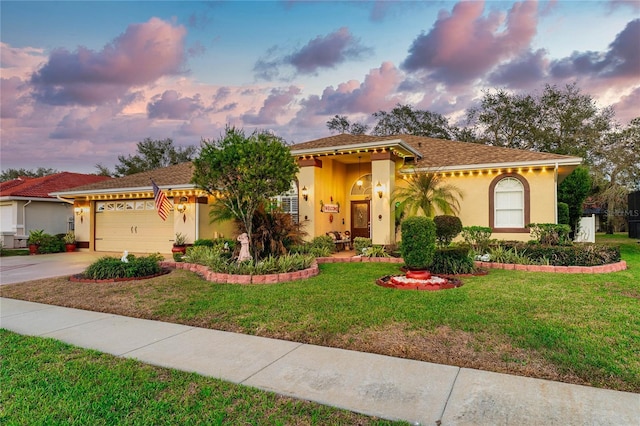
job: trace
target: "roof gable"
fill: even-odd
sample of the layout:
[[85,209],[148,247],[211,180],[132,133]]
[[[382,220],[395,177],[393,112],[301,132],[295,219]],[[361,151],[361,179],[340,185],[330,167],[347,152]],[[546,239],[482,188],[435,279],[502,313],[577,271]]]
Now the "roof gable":
[[84,192],[91,193],[114,190],[138,188],[146,188],[151,189],[151,179],[159,186],[169,187],[174,186],[184,186],[191,185],[191,181],[193,173],[193,166],[191,162],[186,162],[180,164],[138,173],[91,184],[73,188],[74,193]]

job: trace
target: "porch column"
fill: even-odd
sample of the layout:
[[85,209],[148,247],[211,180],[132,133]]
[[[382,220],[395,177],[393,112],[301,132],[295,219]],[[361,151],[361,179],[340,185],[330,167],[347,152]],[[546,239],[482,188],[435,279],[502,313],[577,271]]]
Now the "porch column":
[[[395,232],[395,221],[394,217],[395,209],[391,204],[391,195],[395,187],[396,156],[388,151],[372,153],[371,157],[372,163],[372,189],[371,202],[372,216],[371,220],[372,226],[372,243],[377,244],[386,245],[395,243],[396,239]],[[382,194],[380,198],[380,190]]]
[[[314,209],[316,195],[316,190],[318,186],[317,177],[317,172],[322,166],[322,162],[314,158],[298,159],[299,171],[298,173],[299,219],[302,231],[306,232],[305,240],[311,241],[316,235],[316,209]],[[303,194],[304,188],[306,188],[307,200],[305,200]]]

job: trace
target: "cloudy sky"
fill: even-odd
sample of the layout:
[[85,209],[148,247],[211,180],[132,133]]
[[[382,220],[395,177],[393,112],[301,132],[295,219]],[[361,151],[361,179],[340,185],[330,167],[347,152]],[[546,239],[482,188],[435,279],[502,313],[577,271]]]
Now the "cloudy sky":
[[478,101],[483,90],[494,88],[538,93],[545,83],[560,85],[575,82],[602,106],[614,105],[617,120],[624,125],[640,113],[640,0],[456,2],[448,1],[280,1],[178,2],[166,1],[114,2],[4,1],[0,2],[1,130],[1,169],[46,167],[77,172],[95,172],[97,162],[112,168],[118,155],[135,153],[136,143],[148,137],[155,139],[173,138],[177,145],[198,145],[202,138],[218,138],[227,123],[250,130],[269,129],[292,144],[330,135],[325,122],[338,113],[356,121],[370,121],[372,113],[401,103],[444,114],[455,124],[464,117],[464,111]]

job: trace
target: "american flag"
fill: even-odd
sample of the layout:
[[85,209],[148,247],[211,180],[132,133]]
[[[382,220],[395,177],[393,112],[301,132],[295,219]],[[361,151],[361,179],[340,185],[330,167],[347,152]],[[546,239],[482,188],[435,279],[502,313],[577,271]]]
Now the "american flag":
[[151,181],[152,185],[154,194],[155,206],[159,216],[164,221],[166,220],[172,207],[171,203],[169,201],[165,195],[155,183],[152,179]]

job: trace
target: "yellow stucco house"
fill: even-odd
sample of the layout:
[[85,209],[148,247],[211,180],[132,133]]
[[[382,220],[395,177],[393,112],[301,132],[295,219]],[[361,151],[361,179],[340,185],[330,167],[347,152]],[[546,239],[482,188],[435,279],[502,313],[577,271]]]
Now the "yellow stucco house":
[[[581,158],[407,135],[379,136],[341,134],[290,146],[291,153],[298,163],[300,170],[290,192],[278,198],[283,208],[294,216],[311,238],[332,231],[350,231],[352,238],[360,236],[370,237],[374,244],[388,244],[396,242],[394,204],[391,198],[394,188],[403,184],[403,176],[413,172],[436,172],[463,191],[459,216],[464,226],[489,226],[494,230],[493,238],[516,240],[528,240],[530,235],[524,225],[531,223],[557,223],[557,184],[581,163]],[[190,183],[193,171],[191,162],[88,185],[53,194],[74,202],[76,236],[82,249],[110,252],[170,252],[176,232],[186,235],[189,244],[199,238],[235,237],[235,227],[230,223],[209,223],[209,206],[215,199]],[[174,207],[164,222],[155,209],[151,179],[168,197]]]

